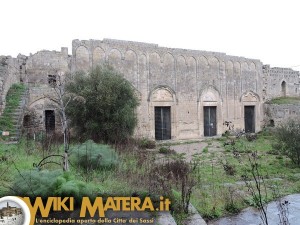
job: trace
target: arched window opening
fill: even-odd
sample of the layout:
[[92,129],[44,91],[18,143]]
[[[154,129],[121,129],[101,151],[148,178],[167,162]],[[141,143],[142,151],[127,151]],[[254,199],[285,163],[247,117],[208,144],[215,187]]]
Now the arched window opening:
[[284,80],[281,84],[281,88],[282,96],[285,97],[286,95],[286,83]]

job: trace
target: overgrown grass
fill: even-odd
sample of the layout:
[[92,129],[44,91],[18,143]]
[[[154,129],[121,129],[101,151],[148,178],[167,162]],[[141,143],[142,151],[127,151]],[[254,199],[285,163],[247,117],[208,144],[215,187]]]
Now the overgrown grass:
[[21,96],[25,89],[25,86],[22,84],[13,84],[11,88],[9,90],[6,97],[6,105],[3,113],[0,117],[0,130],[3,131],[13,131],[13,120],[11,112],[12,113],[13,113],[19,105],[19,101],[21,100]]
[[[215,139],[210,141],[211,144],[206,146],[207,151],[200,149],[198,154],[194,156],[194,160],[196,168],[192,171],[196,184],[192,192],[191,202],[205,219],[209,220],[235,213],[248,206],[254,205],[252,198],[243,181],[242,176],[251,168],[248,161],[248,156],[255,151],[258,157],[259,169],[265,180],[267,189],[268,197],[263,200],[267,202],[273,200],[272,192],[272,188],[277,187],[281,195],[296,193],[300,191],[300,168],[296,167],[288,158],[272,151],[272,147],[273,137],[271,133],[262,132],[258,136],[256,140],[251,142],[247,141],[244,137],[237,139],[234,146],[228,146],[215,148],[217,142],[223,144],[224,140]],[[114,195],[125,196],[149,196],[156,197],[161,194],[158,190],[162,190],[167,187],[151,186],[151,182],[156,175],[155,171],[159,168],[159,163],[164,163],[156,161],[158,151],[149,151],[135,148],[129,146],[118,153],[118,164],[112,168],[103,168],[86,171],[87,168],[78,167],[73,162],[70,172],[76,181],[92,185],[94,193],[101,196],[110,196]],[[0,144],[0,182],[4,185],[0,185],[0,196],[6,195],[10,191],[9,187],[13,184],[15,175],[18,175],[19,171],[33,169],[33,164],[41,160],[43,153],[39,144],[34,142],[27,142],[23,140],[17,145],[8,145]],[[175,202],[180,202],[180,184],[170,182],[173,194],[173,199],[172,208],[177,207]],[[174,215],[180,223],[186,216],[178,212]],[[231,166],[234,168],[234,173],[225,172],[224,165]],[[53,170],[59,169],[56,165],[48,165],[41,169]],[[58,148],[55,153],[62,152],[62,148]],[[179,153],[177,158],[183,158]],[[158,150],[162,146],[156,146]],[[171,160],[175,160],[171,158],[166,160]],[[157,183],[154,185],[161,185]]]
[[[148,189],[146,181],[148,177],[144,175],[149,171],[148,167],[152,164],[154,159],[151,159],[147,156],[143,156],[143,152],[123,152],[118,159],[118,163],[113,167],[101,167],[94,169],[78,166],[71,156],[71,166],[69,174],[72,179],[69,179],[65,185],[66,189],[62,190],[67,190],[71,184],[77,186],[73,189],[68,189],[69,191],[73,191],[82,186],[82,182],[93,187],[92,190],[96,195],[105,196],[132,196],[134,193],[143,196],[148,195]],[[62,166],[51,163],[47,164],[41,168],[37,168],[33,165],[37,165],[45,156],[53,154],[63,154],[63,148],[59,147],[49,152],[43,150],[41,144],[37,142],[22,140],[20,143],[7,145],[7,144],[0,143],[0,181],[2,185],[0,187],[0,196],[4,196],[13,193],[16,188],[21,191],[22,190],[14,185],[16,179],[22,179],[21,173],[31,173],[35,179],[39,177],[34,175],[38,170],[42,171],[47,170],[49,171],[58,170],[62,171]],[[55,157],[49,161],[54,161],[57,163],[61,163],[61,157]],[[54,190],[49,189],[49,197]],[[47,191],[48,190],[44,190],[44,196]],[[22,184],[26,187],[26,182]],[[35,188],[33,187],[28,187],[28,189]],[[55,192],[60,193],[59,189]],[[102,144],[100,148],[104,148]]]
[[299,104],[300,102],[300,97],[277,97],[279,98],[275,98],[271,99],[269,103],[272,104]]
[[[262,132],[255,141],[249,142],[244,137],[237,140],[234,146],[226,146],[218,152],[213,152],[209,151],[200,155],[201,161],[197,173],[197,185],[192,194],[192,202],[203,217],[207,220],[213,219],[237,212],[246,207],[252,205],[251,201],[252,197],[245,186],[242,177],[245,172],[250,170],[251,166],[248,161],[248,156],[257,151],[259,167],[261,173],[265,180],[267,189],[268,197],[265,201],[267,202],[273,200],[272,192],[272,188],[277,187],[281,195],[285,195],[298,192],[300,185],[297,174],[300,174],[300,168],[296,167],[288,158],[282,155],[273,154],[272,147],[273,136]],[[227,175],[223,166],[226,162],[235,168],[235,175]],[[239,154],[238,158],[234,155],[234,151]],[[208,149],[211,147],[207,145]]]

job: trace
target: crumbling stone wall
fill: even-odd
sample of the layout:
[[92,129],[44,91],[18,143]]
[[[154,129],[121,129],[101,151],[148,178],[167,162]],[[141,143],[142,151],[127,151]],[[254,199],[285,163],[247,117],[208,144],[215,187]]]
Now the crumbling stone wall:
[[289,97],[299,97],[300,95],[299,89],[300,87],[300,75],[299,71],[295,71],[289,68],[280,68],[276,67],[272,68],[268,65],[264,65],[264,87],[265,95],[267,99],[266,100],[278,97],[288,96]]
[[56,82],[58,76],[63,79],[65,74],[70,73],[71,63],[71,56],[68,55],[68,48],[62,48],[60,52],[56,51],[51,51],[43,50],[31,55],[26,59],[25,64],[26,76],[23,78],[29,87],[29,92],[27,110],[27,115],[34,115],[35,132],[41,131],[45,131],[45,110],[55,110],[55,126],[59,131],[61,127],[59,112],[55,103],[50,99],[57,98],[56,94],[53,88],[54,87],[52,82]]
[[30,55],[26,61],[26,65],[25,65],[27,77],[26,83],[32,86],[44,86],[49,84],[48,79],[50,75],[58,75],[64,73],[70,72],[70,66],[71,58],[68,54],[67,48],[62,48],[61,52],[55,51],[48,51],[46,50],[40,51],[32,55]]
[[300,104],[265,104],[264,107],[265,114],[266,126],[276,126],[281,125],[279,124],[286,121],[289,119],[295,119],[300,117]]

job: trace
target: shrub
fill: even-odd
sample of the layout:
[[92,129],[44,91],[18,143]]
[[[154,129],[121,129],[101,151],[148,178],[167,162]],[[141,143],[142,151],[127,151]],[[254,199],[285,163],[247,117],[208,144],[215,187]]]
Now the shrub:
[[[172,184],[174,184],[180,188],[180,205],[178,206],[179,210],[188,213],[188,205],[189,205],[193,187],[196,185],[195,180],[193,174],[193,167],[187,161],[177,159],[177,160],[168,162],[164,164],[160,164],[155,166],[149,171],[150,187],[149,187],[151,192],[152,188],[155,192],[169,197],[174,200],[179,198],[178,192],[174,191],[172,188]],[[175,201],[175,203],[179,201]]]
[[18,174],[13,185],[14,195],[18,196],[22,196],[35,197],[40,196],[43,198],[50,196],[62,196],[60,197],[74,196],[75,199],[79,199],[84,196],[91,196],[94,190],[91,186],[87,184],[82,181],[76,180],[75,177],[68,172],[64,172],[59,170],[53,171],[44,170],[40,171],[36,170],[30,170],[28,171],[24,171]]
[[202,152],[204,153],[208,153],[208,147],[207,146],[203,148]]
[[159,153],[164,154],[176,154],[176,152],[174,150],[170,149],[170,145],[169,147],[162,146],[164,147],[160,147],[159,152]]
[[276,142],[272,145],[273,149],[277,150],[281,152],[292,160],[292,162],[296,164],[298,166],[300,166],[300,120],[293,120],[291,119],[277,127],[275,131]]
[[72,127],[84,138],[96,140],[100,140],[105,142],[112,143],[120,142],[124,141],[132,135],[137,122],[137,118],[135,112],[139,102],[134,89],[130,82],[123,78],[125,77],[110,66],[104,65],[94,69],[87,74],[78,73],[74,75],[74,79],[70,82],[66,84],[66,92],[77,97],[73,101],[72,100],[66,109],[67,115],[70,119]]
[[92,141],[93,140],[89,140],[84,143],[79,145],[77,145],[71,148],[71,152],[72,154],[71,159],[80,167],[86,169],[92,169],[92,170],[104,168],[111,168],[115,166],[117,164],[118,160],[117,154],[114,149],[109,146],[110,145],[97,144]]
[[223,163],[223,168],[226,174],[232,176],[234,176],[236,174],[236,170],[234,165],[232,165],[227,162],[224,164]]
[[152,140],[145,138],[141,138],[143,139],[139,139],[138,142],[138,146],[143,149],[154,149],[156,146],[156,142]]

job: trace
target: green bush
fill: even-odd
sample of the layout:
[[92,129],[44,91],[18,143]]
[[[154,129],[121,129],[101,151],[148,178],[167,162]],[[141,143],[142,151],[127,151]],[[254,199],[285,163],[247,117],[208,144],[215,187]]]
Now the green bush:
[[35,197],[40,196],[43,198],[50,196],[59,196],[64,197],[71,196],[75,198],[75,199],[79,199],[84,196],[90,196],[94,191],[90,185],[83,182],[75,179],[75,177],[68,172],[58,171],[59,170],[54,171],[42,170],[43,171],[33,170],[28,171],[24,171],[17,175],[13,184],[12,188],[14,192],[13,194],[17,196],[22,196]]
[[107,168],[111,168],[117,165],[118,159],[117,154],[114,149],[109,146],[110,145],[97,144],[92,141],[93,140],[89,140],[85,142],[85,143],[71,147],[70,151],[72,155],[71,160],[75,162],[77,166],[81,167],[81,168],[94,170],[96,169]]
[[204,153],[208,153],[208,147],[207,146],[203,148],[202,152]]
[[156,142],[152,140],[145,138],[141,138],[143,139],[139,139],[138,142],[138,146],[143,149],[154,149],[156,146]]
[[296,164],[299,168],[300,164],[300,120],[293,120],[291,119],[277,127],[275,131],[276,142],[272,145],[273,149],[279,151],[283,154],[290,158],[294,164]]
[[133,133],[137,122],[136,111],[139,101],[136,95],[134,88],[124,77],[124,76],[109,66],[103,65],[91,70],[88,74],[78,73],[74,75],[74,79],[70,82],[66,84],[66,91],[76,97],[68,106],[66,109],[67,115],[71,122],[71,126],[85,139],[99,140],[110,143],[122,142],[128,139]]
[[176,154],[175,150],[171,149],[170,150],[170,146],[167,147],[163,146],[164,147],[160,147],[159,152],[159,153],[164,154]]

